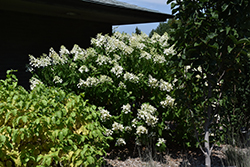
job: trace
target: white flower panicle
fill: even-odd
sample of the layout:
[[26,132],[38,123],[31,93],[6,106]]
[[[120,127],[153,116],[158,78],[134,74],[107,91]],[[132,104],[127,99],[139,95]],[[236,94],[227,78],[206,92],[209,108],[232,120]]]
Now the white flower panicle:
[[107,82],[112,83],[113,83],[112,77],[111,79],[109,76],[104,75],[100,75],[99,79],[94,77],[88,77],[86,81],[85,81],[81,79],[80,79],[78,84],[77,85],[78,89],[79,88],[83,86],[86,87],[93,87],[99,85],[97,84],[102,84]]
[[165,55],[173,55],[177,52],[174,50],[174,45],[173,45],[170,47],[165,49],[164,52]]
[[91,41],[91,45],[94,45],[98,47],[102,47],[105,43],[106,41],[106,37],[101,34],[97,34],[96,38],[92,38]]
[[120,80],[118,87],[124,89],[126,89],[126,85],[122,82]]
[[124,128],[124,126],[123,125],[116,122],[115,121],[112,125],[112,130],[115,131],[121,131],[122,132]]
[[162,55],[158,55],[156,54],[153,59],[154,63],[160,63],[161,64],[166,62],[166,60],[164,56]]
[[169,107],[167,106],[173,107],[174,105],[174,103],[175,99],[168,95],[167,95],[165,100],[160,102],[161,106],[164,108]]
[[112,136],[113,132],[111,129],[106,129],[106,132],[102,133],[106,136]]
[[141,109],[138,109],[138,113],[137,114],[138,118],[144,120],[147,124],[149,126],[155,127],[158,121],[158,118],[155,116],[154,115],[157,110],[156,108],[151,105],[150,105],[146,103],[144,103],[143,105],[142,103]]
[[118,138],[115,145],[117,146],[121,146],[126,145],[126,143],[124,139],[122,138]]
[[78,70],[80,73],[87,72],[85,73],[89,72],[89,70],[86,65],[81,66]]
[[128,132],[132,131],[132,128],[129,126],[125,126],[125,131]]
[[107,110],[100,108],[99,110],[101,114],[101,120],[104,122],[110,118],[111,116],[108,110]]
[[115,74],[118,78],[122,75],[123,71],[123,67],[118,65],[117,63],[111,70],[111,72]]
[[145,127],[141,125],[142,126],[138,126],[136,130],[136,134],[139,136],[141,136],[143,134],[148,134],[148,131],[146,127],[145,129]]
[[162,79],[159,81],[159,87],[161,91],[165,91],[170,92],[173,88],[172,84],[167,82]]
[[53,82],[57,84],[58,83],[62,83],[64,81],[58,76],[54,76]]
[[122,113],[127,114],[130,112],[131,112],[131,106],[128,102],[128,104],[122,106]]
[[165,142],[167,141],[163,138],[159,138],[157,144],[155,144],[159,147],[163,144],[167,143]]
[[138,83],[139,81],[139,77],[138,77],[135,75],[131,73],[127,72],[126,72],[123,77],[124,77],[124,80],[128,81],[127,80],[134,83]]
[[33,67],[38,67],[36,68],[45,67],[51,65],[52,60],[51,59],[50,57],[49,57],[45,54],[39,58],[35,58],[34,56],[30,55],[29,56],[30,60],[29,58],[30,63],[29,64]]
[[142,51],[140,55],[139,59],[144,58],[148,60],[150,60],[152,57],[152,55],[145,51]]
[[150,75],[149,76],[148,85],[151,87],[155,88],[158,87],[158,80],[154,78]]
[[101,66],[101,65],[106,64],[110,61],[111,61],[111,58],[103,55],[98,55],[97,61],[96,59],[97,64]]
[[42,82],[36,78],[32,77],[29,81],[31,84],[30,85],[30,89],[33,90],[37,85],[42,84],[44,83]]
[[135,128],[138,122],[138,120],[136,118],[132,120],[132,127],[134,127]]
[[70,53],[66,48],[66,47],[62,45],[59,52],[61,56],[65,54],[70,54]]

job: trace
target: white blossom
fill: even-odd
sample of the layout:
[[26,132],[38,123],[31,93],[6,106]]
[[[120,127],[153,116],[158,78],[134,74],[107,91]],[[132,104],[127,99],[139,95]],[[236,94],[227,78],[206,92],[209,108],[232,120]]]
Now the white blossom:
[[156,54],[153,59],[154,63],[161,63],[159,64],[166,62],[166,60],[164,56],[162,55],[158,55]]
[[175,99],[168,95],[167,95],[165,100],[160,102],[160,103],[164,109],[165,108],[168,106],[173,107],[174,105],[174,103]]
[[148,86],[149,84],[149,86],[154,88],[158,87],[158,83],[157,79],[153,78],[150,74],[149,76]]
[[122,113],[127,114],[130,112],[131,112],[131,106],[128,102],[128,104],[122,106]]
[[124,83],[120,81],[118,87],[121,88],[126,89],[126,85]]
[[166,141],[164,138],[159,138],[157,144],[155,144],[159,147],[164,143],[165,145]]
[[115,131],[119,131],[120,130],[122,132],[124,128],[123,125],[116,122],[115,121],[112,125],[112,130]]
[[104,134],[106,136],[112,136],[113,132],[111,129],[106,129],[106,133],[105,131]]
[[61,46],[60,51],[59,50],[60,55],[69,54],[71,53],[66,49],[66,47],[65,46]]
[[111,59],[112,58],[102,55],[98,55],[98,57],[96,61],[98,65],[100,65],[107,64]]
[[131,73],[127,72],[126,72],[123,77],[124,77],[124,80],[127,80],[134,83],[138,83],[139,81],[139,77],[138,77],[135,75]]
[[62,83],[64,81],[58,76],[54,76],[53,82],[57,84],[58,83]]
[[161,91],[165,91],[170,92],[173,88],[174,87],[170,84],[172,83],[169,83],[161,79],[159,82],[159,87]]
[[138,122],[138,120],[136,118],[132,120],[132,127],[134,127],[135,128]]
[[132,130],[131,126],[125,126],[125,131],[128,132],[132,131]]
[[100,108],[99,110],[101,114],[101,120],[104,122],[110,118],[111,116],[108,110],[107,110]]
[[122,75],[123,71],[123,67],[116,64],[111,70],[111,72],[115,74],[118,78]]
[[164,52],[165,55],[173,55],[177,52],[174,50],[174,45],[173,45],[170,47],[165,49]]
[[81,73],[86,72],[89,72],[89,70],[86,65],[84,65],[82,66],[77,70]]
[[148,134],[148,131],[146,127],[145,129],[145,127],[141,125],[142,126],[138,126],[136,130],[136,134],[139,136],[141,136],[143,134]]
[[119,146],[124,145],[126,145],[126,143],[124,139],[122,138],[118,138],[115,145]]
[[152,55],[145,51],[142,51],[140,55],[139,59],[144,58],[148,60],[150,60],[152,57]]
[[29,81],[31,84],[30,85],[30,89],[33,90],[37,85],[42,84],[44,83],[42,82],[36,78],[32,77]]
[[147,124],[149,126],[155,127],[158,121],[158,118],[155,116],[154,115],[157,110],[156,108],[151,105],[150,105],[146,103],[144,103],[143,105],[142,103],[141,109],[138,109],[137,117],[140,119],[144,120]]
[[112,78],[106,75],[100,75],[99,79],[97,84],[101,84],[106,82],[109,83],[113,83],[113,82]]

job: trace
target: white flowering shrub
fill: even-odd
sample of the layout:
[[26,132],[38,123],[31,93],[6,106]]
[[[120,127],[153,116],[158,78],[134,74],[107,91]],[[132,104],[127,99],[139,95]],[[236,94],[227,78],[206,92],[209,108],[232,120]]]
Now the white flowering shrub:
[[[29,69],[33,73],[33,77],[49,86],[58,86],[70,92],[74,92],[78,94],[85,91],[85,96],[90,103],[103,108],[98,108],[101,114],[100,119],[107,129],[104,135],[113,137],[117,146],[125,145],[134,141],[134,143],[140,143],[147,142],[148,136],[152,132],[156,133],[155,138],[155,142],[159,147],[165,145],[165,141],[177,142],[174,129],[169,128],[167,122],[172,121],[180,122],[181,129],[184,131],[184,122],[181,118],[181,113],[174,110],[175,103],[175,99],[171,96],[174,89],[174,82],[169,82],[174,79],[170,77],[171,72],[168,68],[168,59],[174,52],[173,47],[168,45],[168,33],[161,36],[154,34],[151,39],[145,34],[140,35],[134,34],[130,35],[123,33],[116,32],[111,36],[99,34],[91,40],[92,47],[85,49],[81,48],[76,44],[70,52],[63,45],[58,55],[52,48],[48,56],[44,54],[40,59],[30,55]],[[181,138],[178,142],[182,142]],[[37,82],[34,78],[33,81]]]

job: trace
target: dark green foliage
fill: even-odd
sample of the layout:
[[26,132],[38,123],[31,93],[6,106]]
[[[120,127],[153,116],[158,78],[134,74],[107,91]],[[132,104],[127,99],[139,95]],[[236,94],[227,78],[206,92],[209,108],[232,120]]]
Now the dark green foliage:
[[135,34],[140,35],[141,34],[141,30],[137,27],[135,29]]
[[[241,101],[242,99],[246,99],[248,91],[242,91],[248,84],[243,82],[249,78],[249,71],[247,68],[249,60],[250,43],[249,39],[250,35],[250,31],[249,27],[250,23],[249,13],[250,9],[250,2],[247,0],[234,0],[230,1],[212,0],[204,0],[198,1],[184,0],[182,1],[178,0],[171,4],[173,14],[176,14],[175,19],[179,20],[180,24],[173,25],[176,29],[172,33],[171,43],[175,45],[177,55],[172,57],[173,68],[180,67],[181,70],[177,70],[172,74],[179,79],[179,84],[184,89],[180,89],[175,92],[177,100],[178,107],[183,109],[183,112],[189,113],[190,120],[192,120],[194,129],[198,133],[197,138],[200,142],[204,141],[205,146],[203,150],[206,157],[207,166],[209,163],[208,158],[210,155],[209,136],[210,132],[214,133],[219,132],[219,127],[224,126],[228,129],[235,127],[236,120],[244,121],[249,112],[248,108],[243,106],[249,105],[247,100]],[[183,71],[185,66],[191,66],[185,73]],[[225,135],[221,134],[219,136],[225,139]],[[168,0],[168,3],[173,2],[173,0]],[[220,120],[216,121],[219,114]]]

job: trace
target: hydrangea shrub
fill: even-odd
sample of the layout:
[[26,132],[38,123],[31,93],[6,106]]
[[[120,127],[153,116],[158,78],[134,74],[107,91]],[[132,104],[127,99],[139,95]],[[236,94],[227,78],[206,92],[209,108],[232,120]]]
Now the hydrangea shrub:
[[42,82],[49,86],[56,86],[77,94],[84,92],[90,103],[99,106],[100,119],[107,129],[105,135],[114,137],[116,146],[126,145],[128,143],[144,144],[148,141],[149,136],[155,139],[156,146],[159,148],[164,148],[167,141],[174,142],[183,142],[183,138],[187,137],[185,125],[187,125],[182,114],[174,109],[175,99],[171,96],[176,80],[169,82],[174,79],[170,77],[171,72],[168,68],[169,64],[168,60],[171,55],[175,53],[172,46],[168,45],[168,34],[161,35],[155,34],[150,38],[145,34],[138,35],[136,34],[129,35],[124,33],[115,32],[112,36],[99,34],[91,40],[92,47],[85,49],[81,48],[76,44],[70,52],[63,45],[58,53],[51,48],[49,54],[36,58],[30,54],[30,63],[28,67],[29,71],[33,73],[33,77],[31,80],[31,90],[37,83]]

